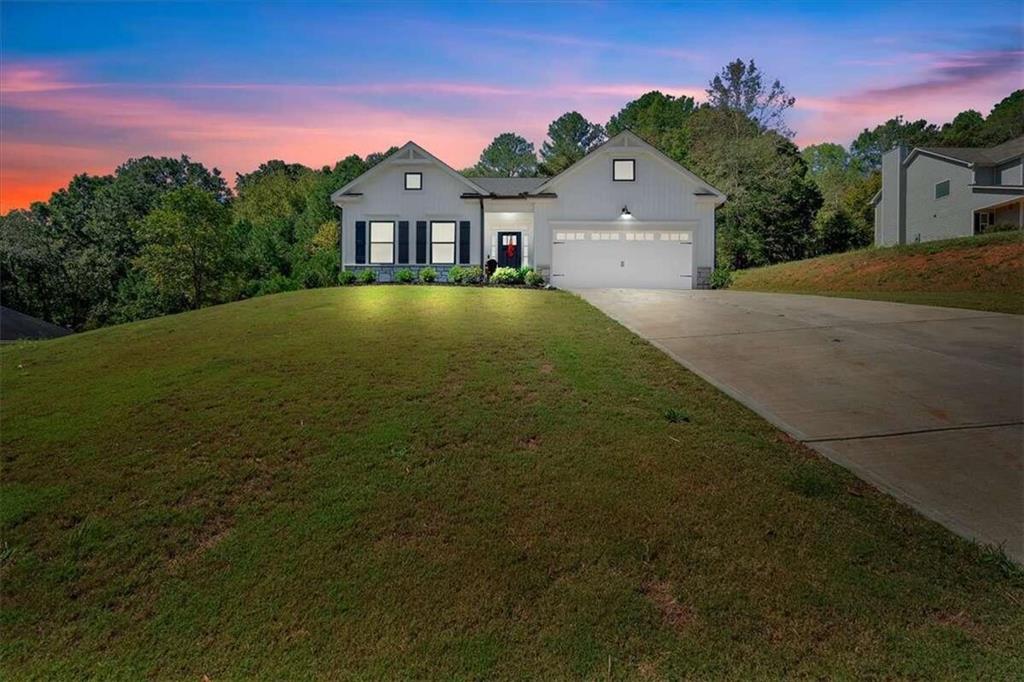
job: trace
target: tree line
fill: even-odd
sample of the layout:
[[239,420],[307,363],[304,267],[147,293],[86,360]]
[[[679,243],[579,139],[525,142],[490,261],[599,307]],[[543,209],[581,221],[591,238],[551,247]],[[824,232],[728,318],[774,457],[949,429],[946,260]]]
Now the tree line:
[[[394,152],[396,147],[363,158],[354,154],[319,169],[272,159],[249,173],[237,175],[232,189],[220,173],[188,158],[131,158],[109,175],[79,174],[47,200],[0,216],[0,297],[5,305],[75,330],[87,329],[288,290],[336,284],[340,265],[337,213],[329,195]],[[464,175],[513,176],[552,175],[562,171],[611,136],[628,128],[726,193],[730,200],[717,213],[719,265],[740,269],[869,245],[873,231],[870,198],[878,190],[881,152],[896,144],[950,146],[993,145],[1024,133],[1024,91],[1017,91],[995,106],[987,117],[969,110],[943,126],[897,117],[862,133],[848,148],[829,143],[797,149],[785,117],[795,101],[779,81],[767,78],[752,61],[735,60],[709,81],[705,103],[652,91],[628,103],[604,124],[592,123],[576,111],[553,120],[539,152],[523,137],[511,132],[498,135]]]

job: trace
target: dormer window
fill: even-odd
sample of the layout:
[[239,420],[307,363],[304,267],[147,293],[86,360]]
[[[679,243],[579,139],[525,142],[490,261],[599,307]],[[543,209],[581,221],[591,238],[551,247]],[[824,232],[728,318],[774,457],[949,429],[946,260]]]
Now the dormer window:
[[422,173],[418,172],[406,172],[404,178],[404,186],[406,190],[422,190]]
[[635,159],[613,159],[613,181],[622,182],[630,182],[635,181]]

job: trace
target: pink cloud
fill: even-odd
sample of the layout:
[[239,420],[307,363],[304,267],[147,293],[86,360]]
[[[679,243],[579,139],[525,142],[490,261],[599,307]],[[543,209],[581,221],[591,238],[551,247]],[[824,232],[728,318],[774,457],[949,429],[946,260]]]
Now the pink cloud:
[[940,53],[916,53],[907,57],[909,61],[922,63],[924,67],[918,78],[914,80],[875,85],[827,97],[797,97],[794,125],[798,131],[796,142],[802,146],[824,141],[850,141],[865,128],[870,128],[898,115],[911,119],[923,118],[937,124],[945,123],[962,111],[973,108],[986,115],[992,105],[1020,87],[1020,76],[1024,53],[1019,50],[985,50],[950,54]]

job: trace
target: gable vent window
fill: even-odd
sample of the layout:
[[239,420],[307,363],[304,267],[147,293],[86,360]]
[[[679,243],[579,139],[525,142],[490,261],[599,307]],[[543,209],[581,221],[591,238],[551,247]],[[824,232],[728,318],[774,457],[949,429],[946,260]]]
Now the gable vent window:
[[431,222],[431,262],[437,264],[455,264],[456,223],[452,221]]
[[941,182],[935,184],[935,198],[937,199],[945,197],[949,195],[950,191],[950,180],[945,180]]
[[635,181],[635,159],[613,159],[613,181],[622,182],[630,182]]
[[406,172],[404,178],[404,186],[406,190],[422,190],[422,173],[418,172]]
[[376,264],[390,264],[394,262],[394,222],[388,221],[370,221],[370,262]]

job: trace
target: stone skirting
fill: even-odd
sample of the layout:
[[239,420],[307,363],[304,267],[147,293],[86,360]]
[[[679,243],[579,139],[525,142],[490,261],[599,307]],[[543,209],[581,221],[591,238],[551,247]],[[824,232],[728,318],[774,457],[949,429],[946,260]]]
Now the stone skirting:
[[711,289],[711,280],[712,268],[710,267],[702,266],[696,268],[696,273],[693,282],[693,289]]
[[[401,265],[348,265],[345,269],[354,273],[358,276],[363,270],[372,270],[376,273],[378,282],[386,283],[395,281],[395,273],[401,270],[407,269],[412,271],[414,277],[418,280],[420,271],[429,267],[435,270],[438,282],[448,282],[448,271],[456,265],[429,265],[403,264]],[[463,265],[460,267],[469,267],[469,265]]]

